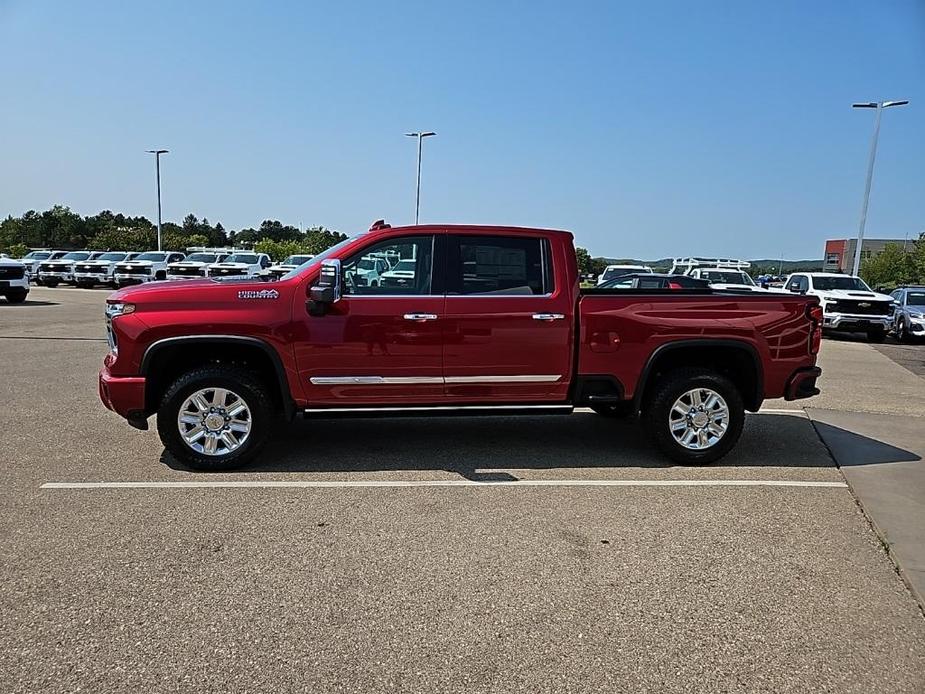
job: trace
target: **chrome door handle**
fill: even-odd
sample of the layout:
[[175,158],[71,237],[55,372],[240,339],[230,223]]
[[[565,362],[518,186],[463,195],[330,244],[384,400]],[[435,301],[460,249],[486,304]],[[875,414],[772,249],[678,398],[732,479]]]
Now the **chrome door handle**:
[[439,317],[435,314],[425,313],[409,313],[402,316],[405,320],[422,322],[427,321],[435,320]]
[[537,313],[532,316],[533,320],[546,321],[550,321],[561,320],[565,318],[564,314],[554,313]]

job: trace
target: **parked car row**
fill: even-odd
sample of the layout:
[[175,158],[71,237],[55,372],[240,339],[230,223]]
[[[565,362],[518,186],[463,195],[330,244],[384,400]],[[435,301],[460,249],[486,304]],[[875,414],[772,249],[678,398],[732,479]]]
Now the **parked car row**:
[[22,263],[26,286],[30,281],[39,286],[55,287],[64,284],[87,288],[101,285],[120,288],[125,286],[153,281],[195,279],[207,277],[236,277],[278,279],[293,269],[311,260],[312,255],[294,255],[275,265],[266,253],[232,249],[188,249],[188,253],[173,251],[149,251],[145,252],[36,250],[29,253],[17,262]]

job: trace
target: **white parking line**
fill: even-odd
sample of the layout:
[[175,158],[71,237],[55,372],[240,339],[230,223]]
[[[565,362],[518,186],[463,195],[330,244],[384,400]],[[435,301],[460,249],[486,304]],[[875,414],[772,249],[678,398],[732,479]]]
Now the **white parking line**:
[[762,408],[758,413],[746,413],[750,415],[759,414],[788,415],[798,416],[808,418],[807,413],[802,409],[765,408]]
[[482,481],[463,479],[449,480],[314,480],[192,481],[160,482],[151,481],[97,482],[49,482],[41,485],[41,489],[163,489],[266,488],[360,488],[383,487],[468,487],[473,486],[530,487],[796,487],[847,488],[847,483],[834,481],[728,480],[517,480]]

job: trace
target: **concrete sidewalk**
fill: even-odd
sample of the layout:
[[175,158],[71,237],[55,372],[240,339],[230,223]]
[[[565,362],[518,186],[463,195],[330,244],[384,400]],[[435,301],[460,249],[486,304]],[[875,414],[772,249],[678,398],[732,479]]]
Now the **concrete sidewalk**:
[[820,385],[824,394],[808,402],[807,413],[893,557],[920,604],[925,608],[925,380],[872,347],[864,344],[825,341],[820,360],[825,374]]

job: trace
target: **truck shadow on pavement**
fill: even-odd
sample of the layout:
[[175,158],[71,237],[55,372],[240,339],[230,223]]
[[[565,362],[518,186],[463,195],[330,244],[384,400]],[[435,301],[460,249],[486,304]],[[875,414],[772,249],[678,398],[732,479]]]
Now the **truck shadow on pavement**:
[[820,437],[825,443],[840,466],[856,466],[903,462],[916,462],[922,459],[918,454],[820,421],[814,421],[813,423]]
[[[521,417],[325,419],[298,420],[278,428],[257,461],[240,472],[317,472],[448,471],[476,481],[517,480],[508,470],[631,468],[670,468],[678,466],[660,454],[649,441],[638,419],[613,420],[589,413],[577,413],[571,416]],[[721,468],[768,467],[813,468],[835,467],[834,462],[807,417],[787,415],[763,414],[748,417],[741,440],[731,454],[709,467]],[[856,438],[870,462],[916,460],[914,454],[850,432],[842,433]],[[162,462],[173,469],[187,471],[186,467],[164,452]]]

